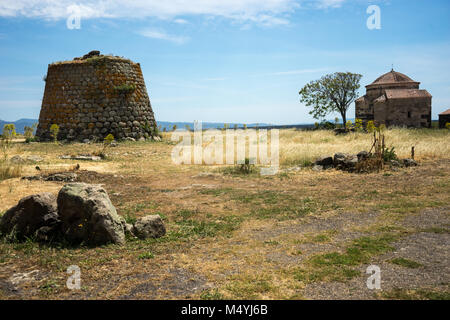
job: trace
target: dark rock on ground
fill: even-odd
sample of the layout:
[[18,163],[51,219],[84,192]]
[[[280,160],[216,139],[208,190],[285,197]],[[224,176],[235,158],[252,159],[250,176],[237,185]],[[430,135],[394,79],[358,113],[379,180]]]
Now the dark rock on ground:
[[59,173],[51,174],[43,178],[44,181],[53,181],[68,182],[72,182],[76,181],[77,177],[77,176],[75,173],[71,172],[65,172],[63,173]]
[[56,198],[52,193],[43,193],[41,194],[31,195],[20,200],[16,206],[8,210],[2,217],[0,221],[0,230],[2,234],[7,236],[12,239],[23,240],[27,238],[36,236],[38,240],[49,240],[56,235],[60,223],[57,211]]
[[163,221],[159,215],[150,215],[142,218],[136,221],[134,225],[132,230],[133,234],[139,238],[143,239],[150,238],[157,238],[161,237],[165,235],[166,231]]
[[370,153],[366,151],[362,151],[357,154],[358,161],[361,161],[369,158],[370,157]]
[[416,166],[418,165],[416,161],[412,159],[408,159],[410,158],[406,159],[403,159],[403,163],[405,166],[406,167]]
[[325,167],[328,166],[333,166],[333,157],[329,156],[324,156],[326,157],[321,157],[316,160],[315,163],[316,165],[320,165]]

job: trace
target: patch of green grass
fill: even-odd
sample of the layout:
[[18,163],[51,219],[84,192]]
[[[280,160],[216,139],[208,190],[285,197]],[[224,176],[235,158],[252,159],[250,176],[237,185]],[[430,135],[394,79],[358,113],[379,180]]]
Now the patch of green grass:
[[224,296],[220,293],[219,293],[217,289],[208,289],[210,290],[205,290],[201,293],[200,298],[200,299],[205,300],[223,300],[224,298]]
[[209,189],[205,189],[199,190],[200,195],[201,194],[210,195],[217,196],[215,197],[221,196],[225,194],[229,194],[229,193],[233,192],[233,188],[226,187],[226,188]]
[[315,211],[320,207],[320,203],[308,197],[303,199],[299,201],[285,205],[277,205],[265,207],[260,207],[252,210],[251,216],[261,219],[273,218],[279,220],[295,219],[296,218],[303,217]]
[[443,234],[450,233],[450,229],[446,228],[435,227],[432,227],[428,228],[420,229],[421,232],[434,233],[439,234]]
[[263,277],[259,278],[253,278],[235,279],[231,280],[229,286],[228,284],[226,288],[232,293],[234,299],[257,299],[260,295],[271,291],[273,288],[269,280]]
[[423,266],[423,265],[415,261],[404,258],[395,258],[389,261],[390,262],[394,264],[409,268],[418,268]]
[[306,282],[327,281],[345,281],[357,276],[361,273],[353,268],[361,264],[369,262],[371,257],[395,249],[388,244],[398,239],[397,235],[387,234],[371,237],[364,237],[354,240],[350,246],[343,253],[333,252],[315,255],[309,258],[306,264],[308,268],[302,268],[295,271],[294,276],[297,280]]
[[377,205],[377,208],[384,211],[388,211],[398,213],[414,213],[418,212],[423,209],[429,207],[439,207],[444,206],[447,204],[440,201],[435,201],[431,200],[429,201],[425,201],[422,199],[417,200],[405,198],[399,198],[395,197],[391,201],[387,203],[382,203]]
[[146,252],[141,254],[138,256],[138,259],[143,260],[152,259],[154,258],[154,254],[150,252]]
[[40,291],[45,295],[48,295],[54,293],[60,286],[57,281],[53,279],[50,279],[40,286],[39,287]]
[[313,270],[302,269],[297,269],[294,274],[295,279],[306,283],[310,283],[327,280],[330,281],[344,282],[360,275],[359,271],[352,268],[346,267],[342,267],[338,268],[331,266],[324,266]]
[[134,224],[137,220],[137,218],[135,214],[133,213],[128,213],[123,216],[124,220],[125,218],[126,223],[130,224]]
[[443,292],[425,289],[411,290],[401,289],[397,288],[387,292],[383,292],[381,295],[382,298],[394,300],[450,300],[450,292],[446,291]]
[[235,215],[220,217],[207,216],[209,218],[205,220],[183,219],[175,222],[169,225],[167,234],[164,237],[155,239],[147,239],[145,243],[151,244],[161,242],[187,241],[192,239],[199,238],[215,237],[221,235],[227,237],[231,236],[231,233],[238,228],[242,221],[242,217],[234,216]]
[[182,209],[177,212],[177,215],[184,219],[187,219],[192,217],[199,213],[196,211],[186,209]]
[[377,227],[376,231],[381,232],[385,232],[383,233],[390,232],[406,232],[406,229],[400,226],[392,225],[384,225],[386,226],[381,226]]

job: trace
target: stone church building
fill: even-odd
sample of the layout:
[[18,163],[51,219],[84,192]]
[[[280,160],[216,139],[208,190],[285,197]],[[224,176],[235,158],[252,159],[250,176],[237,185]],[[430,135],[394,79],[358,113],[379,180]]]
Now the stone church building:
[[355,106],[356,118],[363,120],[364,124],[371,120],[375,121],[376,124],[384,124],[388,126],[427,127],[431,127],[431,107],[432,95],[425,90],[419,88],[420,83],[413,80],[404,74],[392,70],[381,76],[372,83],[366,86],[366,94],[355,101]]

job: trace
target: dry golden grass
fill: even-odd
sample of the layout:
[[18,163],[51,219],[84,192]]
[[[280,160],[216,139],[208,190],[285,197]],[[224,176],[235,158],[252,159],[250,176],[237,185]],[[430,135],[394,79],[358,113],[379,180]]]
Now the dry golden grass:
[[[411,145],[416,146],[416,157],[420,162],[420,167],[366,174],[355,174],[332,170],[317,172],[307,169],[270,176],[224,174],[215,167],[199,165],[173,165],[171,158],[173,144],[166,133],[162,142],[145,142],[123,143],[107,150],[108,159],[98,162],[81,162],[59,159],[62,154],[95,153],[103,147],[99,144],[72,144],[63,146],[50,143],[31,144],[17,143],[8,155],[39,155],[45,159],[38,165],[46,172],[70,169],[76,163],[80,163],[79,177],[83,182],[103,184],[119,214],[129,220],[150,214],[161,214],[166,224],[168,235],[158,240],[130,240],[123,246],[110,245],[98,248],[73,248],[40,246],[31,242],[16,244],[0,242],[0,284],[6,283],[12,274],[37,269],[41,270],[46,277],[15,294],[0,288],[0,298],[86,299],[123,297],[161,299],[175,298],[232,299],[299,299],[314,296],[308,288],[308,281],[314,277],[328,281],[343,274],[339,266],[316,269],[312,258],[328,252],[343,252],[354,240],[368,234],[375,235],[382,230],[396,237],[422,232],[423,226],[402,226],[405,218],[414,218],[427,208],[435,208],[447,218],[450,189],[449,131],[392,129],[385,133],[388,146],[394,146],[401,157],[409,156]],[[336,137],[332,132],[280,130],[281,164],[287,166],[312,161],[319,156],[341,152],[355,153],[370,148],[371,135],[357,133]],[[15,178],[0,181],[0,213],[14,205],[24,196],[45,191],[56,194],[64,182],[25,181]],[[74,293],[65,287],[67,266],[74,264],[82,269],[82,290]],[[447,236],[449,225],[439,219],[440,236]],[[34,164],[24,164],[25,175],[37,174]],[[204,171],[213,174],[198,176]],[[425,261],[433,268],[434,261]]]
[[[331,131],[326,130],[310,131],[299,131],[293,129],[289,130],[282,130],[280,133],[280,163],[285,165],[312,162],[317,158],[321,156],[333,155],[338,152],[349,153],[355,154],[361,151],[370,149],[373,139],[372,134],[362,133],[350,133],[346,135],[336,135]],[[422,160],[442,159],[450,157],[450,130],[409,129],[393,128],[384,131],[385,139],[387,147],[394,147],[398,156],[404,158],[410,157],[411,151],[411,147],[415,146],[415,159]]]

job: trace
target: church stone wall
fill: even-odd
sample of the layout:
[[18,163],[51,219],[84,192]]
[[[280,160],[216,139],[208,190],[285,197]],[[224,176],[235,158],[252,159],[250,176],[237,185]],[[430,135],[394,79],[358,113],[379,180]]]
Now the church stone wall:
[[49,64],[45,89],[36,136],[43,141],[51,139],[50,128],[52,124],[57,124],[60,128],[58,139],[76,140],[80,141],[102,139],[109,134],[113,134],[116,139],[132,138],[137,139],[150,139],[156,135],[156,124],[141,69],[139,64],[123,58],[111,56],[103,56],[95,53],[91,56],[87,56],[69,61]]

